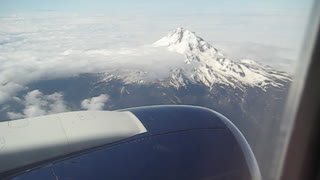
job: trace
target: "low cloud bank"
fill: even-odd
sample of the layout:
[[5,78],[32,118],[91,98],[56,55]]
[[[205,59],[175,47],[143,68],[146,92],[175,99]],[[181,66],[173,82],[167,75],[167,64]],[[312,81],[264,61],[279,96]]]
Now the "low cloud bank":
[[101,94],[101,95],[94,97],[93,97],[89,99],[85,99],[81,102],[81,106],[83,109],[90,110],[103,110],[104,107],[106,102],[108,101],[109,97],[107,94]]
[[21,112],[8,112],[7,114],[8,118],[13,119],[25,118],[32,117],[40,116],[50,114],[58,113],[68,111],[68,109],[65,102],[62,94],[57,92],[52,94],[46,95],[45,95],[41,92],[38,90],[34,90],[29,92],[22,98],[14,97],[14,99],[16,102],[24,107]]
[[[124,28],[133,22],[117,21],[108,17],[88,17],[51,15],[42,17],[29,15],[18,15],[16,16],[0,17],[0,92],[0,104],[10,100],[20,91],[26,88],[29,83],[45,79],[63,78],[73,76],[83,73],[89,73],[104,72],[117,69],[128,69],[147,70],[156,74],[154,77],[162,77],[170,75],[169,69],[183,64],[184,57],[179,54],[175,53],[159,48],[155,48],[149,45],[135,44],[133,42],[139,42],[135,37],[138,32],[133,30],[128,37],[128,28]],[[150,39],[150,44],[157,39]]]

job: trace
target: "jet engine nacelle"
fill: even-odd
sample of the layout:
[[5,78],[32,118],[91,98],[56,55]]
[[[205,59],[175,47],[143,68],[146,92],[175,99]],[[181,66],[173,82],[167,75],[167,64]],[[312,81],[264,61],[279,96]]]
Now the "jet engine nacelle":
[[206,108],[190,106],[151,106],[145,107],[125,109],[117,111],[88,111],[70,112],[32,118],[9,121],[0,123],[0,169],[1,177],[5,179],[24,180],[49,179],[75,179],[79,180],[96,179],[193,179],[217,179],[260,180],[261,176],[255,157],[250,147],[242,134],[227,118],[216,112]]

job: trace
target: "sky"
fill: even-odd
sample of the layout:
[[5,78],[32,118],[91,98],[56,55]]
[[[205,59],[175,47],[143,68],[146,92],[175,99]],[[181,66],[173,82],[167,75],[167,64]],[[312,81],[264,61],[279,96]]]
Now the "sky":
[[[231,0],[227,1],[213,0],[124,0],[57,0],[53,1],[43,0],[0,0],[0,16],[13,15],[19,15],[23,17],[24,15],[37,14],[41,17],[46,16],[45,14],[64,14],[68,17],[77,15],[90,17],[95,16],[102,16],[111,18],[118,23],[127,23],[127,26],[118,27],[129,36],[136,36],[136,39],[125,37],[127,42],[132,41],[137,44],[150,43],[160,38],[172,30],[181,26],[196,32],[200,36],[220,49],[233,58],[250,58],[262,60],[284,69],[286,65],[296,58],[303,39],[303,35],[312,4],[312,0],[271,0],[267,1],[259,0]],[[271,50],[278,49],[274,53],[276,57],[267,55],[260,51],[267,50]],[[275,59],[281,59],[283,62],[274,63]],[[115,32],[120,29],[114,29]]]
[[[11,113],[11,117],[21,117],[56,111],[65,108],[62,94],[45,95],[37,91],[31,91],[23,97],[14,97],[18,92],[27,88],[27,84],[38,80],[74,76],[81,73],[102,72],[107,69],[129,67],[151,69],[164,75],[169,72],[170,67],[176,67],[184,60],[176,54],[159,49],[155,50],[150,45],[178,27],[184,27],[194,32],[219,50],[229,58],[234,60],[247,59],[252,59],[290,73],[294,73],[294,66],[298,59],[312,4],[312,0],[271,0],[267,1],[257,0],[231,0],[227,1],[215,0],[59,0],[52,1],[41,0],[0,0],[0,105],[9,100],[15,100],[26,108],[21,114]],[[96,97],[89,97],[83,101],[82,107],[90,109],[103,107],[103,103],[108,99],[107,94]],[[35,106],[36,102],[44,101],[54,101],[57,107],[47,104],[43,107]]]
[[1,12],[6,13],[13,13],[41,11],[56,11],[63,12],[61,11],[72,12],[102,12],[109,11],[123,13],[148,13],[156,11],[162,13],[185,13],[190,12],[198,13],[202,11],[218,10],[235,11],[243,11],[247,9],[265,9],[269,10],[271,9],[286,10],[299,11],[308,9],[310,5],[310,1],[290,0],[271,0],[267,1],[259,0],[231,0],[227,1],[211,0],[197,0],[199,1],[191,0],[161,0],[163,1],[155,0],[57,0],[53,1],[35,0],[1,0]]

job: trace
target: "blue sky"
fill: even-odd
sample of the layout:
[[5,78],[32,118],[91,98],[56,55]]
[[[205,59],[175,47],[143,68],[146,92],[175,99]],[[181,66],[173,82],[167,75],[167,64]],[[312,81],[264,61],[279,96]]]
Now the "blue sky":
[[127,14],[128,13],[172,13],[185,14],[189,12],[208,12],[214,10],[223,10],[227,12],[241,11],[245,11],[249,9],[282,10],[287,10],[299,12],[308,10],[311,0],[270,0],[266,1],[260,0],[231,0],[227,1],[215,0],[152,0],[50,0],[52,1],[44,0],[0,0],[0,12],[5,13],[15,13],[41,11],[47,11],[81,12],[99,12],[97,11],[106,12],[114,12]]

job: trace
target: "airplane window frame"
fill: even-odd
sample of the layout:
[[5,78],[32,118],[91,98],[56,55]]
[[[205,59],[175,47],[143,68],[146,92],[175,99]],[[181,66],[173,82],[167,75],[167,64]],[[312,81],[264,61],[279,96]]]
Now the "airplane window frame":
[[319,151],[320,149],[317,141],[320,137],[319,129],[320,111],[320,82],[319,84],[320,71],[320,1],[314,1],[309,21],[305,35],[305,40],[302,46],[300,56],[300,61],[297,67],[293,83],[291,87],[283,119],[283,126],[281,129],[287,130],[290,128],[288,133],[290,133],[286,142],[284,150],[279,156],[281,159],[280,164],[277,175],[279,180],[285,180],[289,179],[293,180],[312,179],[320,178],[319,167]]

